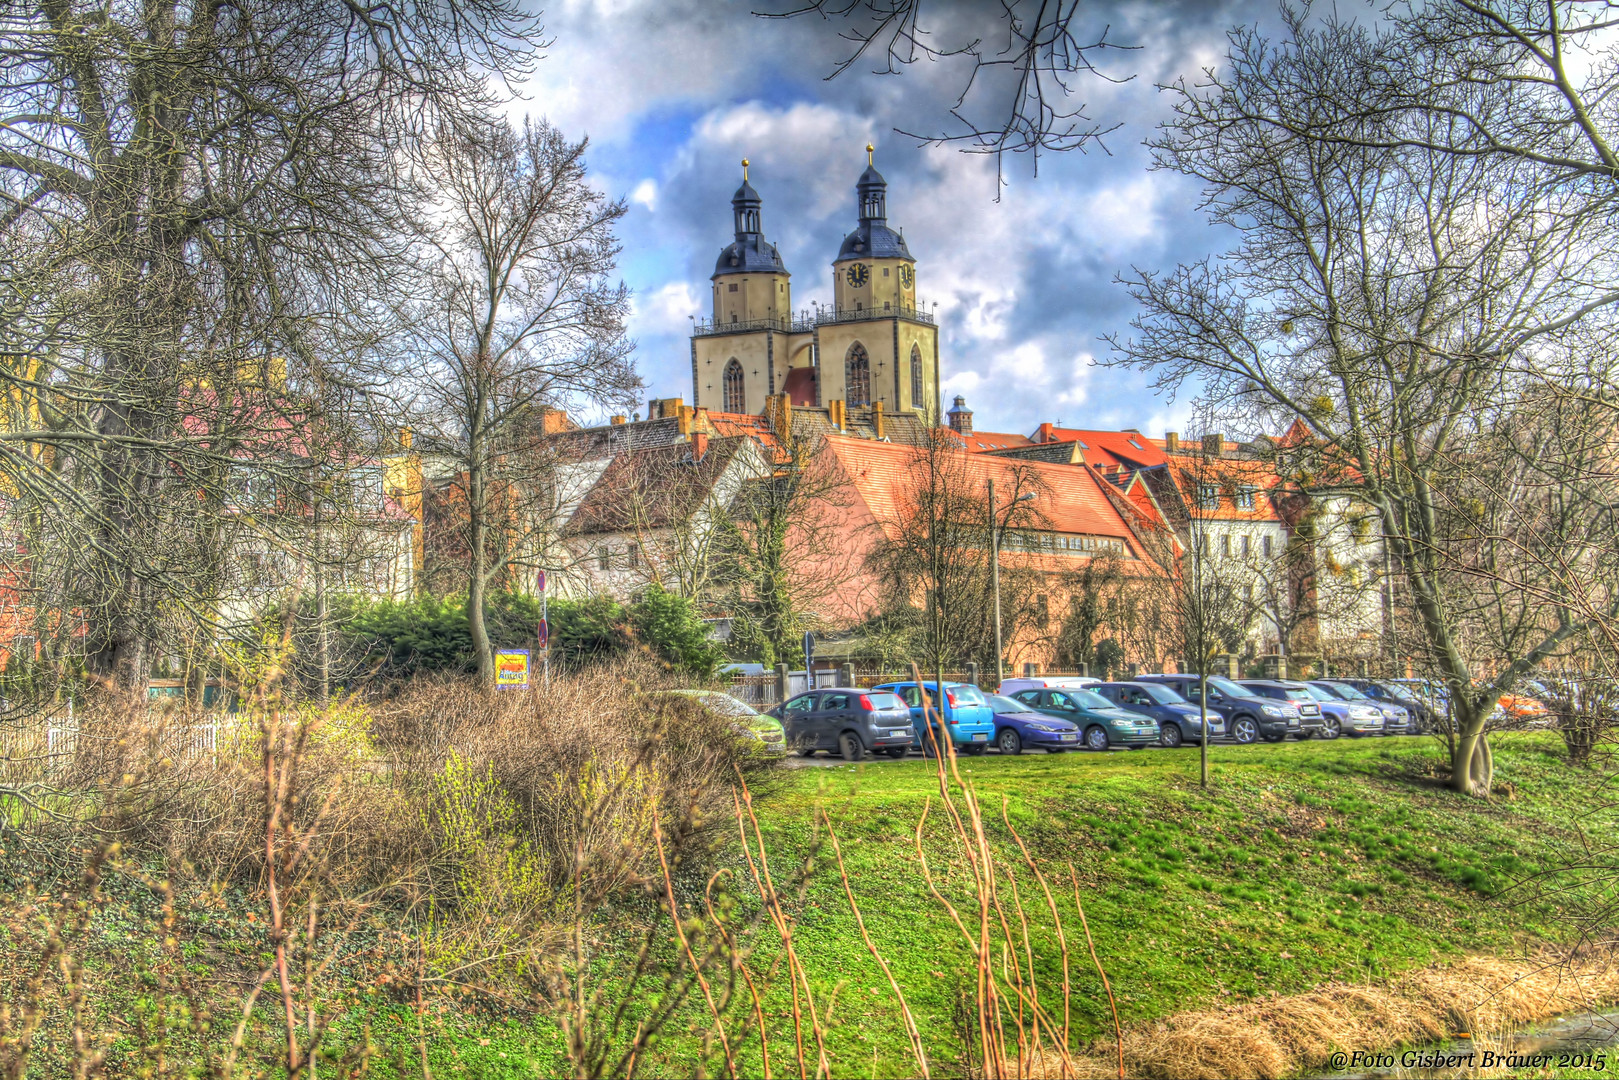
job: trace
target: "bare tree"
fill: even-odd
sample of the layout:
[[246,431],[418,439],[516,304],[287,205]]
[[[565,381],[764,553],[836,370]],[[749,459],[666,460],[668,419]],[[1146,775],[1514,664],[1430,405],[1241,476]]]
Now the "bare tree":
[[740,646],[766,664],[801,662],[803,631],[827,625],[827,610],[859,573],[859,566],[846,559],[847,538],[842,511],[852,502],[845,478],[834,469],[830,455],[821,450],[819,437],[788,431],[777,440],[781,450],[767,475],[741,488],[722,523],[717,546],[719,572],[711,598],[713,606],[731,616],[733,647]]
[[144,684],[165,624],[207,622],[220,579],[221,490],[244,459],[275,472],[276,415],[289,411],[267,387],[266,370],[284,365],[300,411],[351,407],[364,380],[335,370],[364,346],[415,195],[400,168],[422,123],[437,115],[475,113],[491,102],[489,79],[523,73],[536,24],[509,0],[458,0],[430,7],[360,9],[334,0],[254,0],[228,7],[174,3],[101,5],[70,2],[10,4],[0,18],[0,266],[0,377],[7,397],[26,402],[41,423],[8,430],[0,444],[0,472],[53,549],[62,607],[84,613],[86,662],[92,674],[133,688]]
[[[1566,596],[1567,576],[1531,559],[1501,575],[1498,663],[1475,685],[1453,583],[1494,573],[1476,529],[1458,529],[1459,493],[1486,503],[1468,514],[1520,522],[1512,530],[1577,566],[1588,560],[1594,538],[1574,512],[1523,522],[1524,504],[1505,486],[1469,483],[1494,450],[1494,432],[1527,397],[1577,328],[1606,313],[1613,300],[1609,224],[1588,200],[1545,182],[1530,161],[1454,154],[1431,148],[1441,116],[1388,114],[1366,74],[1382,62],[1385,35],[1333,22],[1314,31],[1295,24],[1289,41],[1275,46],[1250,32],[1234,33],[1229,63],[1198,86],[1179,85],[1177,115],[1153,145],[1159,165],[1203,180],[1211,219],[1238,231],[1239,244],[1225,256],[1163,274],[1135,273],[1126,282],[1143,307],[1135,339],[1115,342],[1124,360],[1153,367],[1164,386],[1197,376],[1219,403],[1271,426],[1301,417],[1312,433],[1289,458],[1285,473],[1307,496],[1348,495],[1373,508],[1418,616],[1427,650],[1452,691],[1458,734],[1452,753],[1452,783],[1461,792],[1489,792],[1493,768],[1484,727],[1499,695],[1580,631],[1589,616]],[[1313,137],[1307,129],[1382,126],[1391,133],[1376,146]]]
[[978,10],[970,8],[947,9],[933,22],[924,21],[924,0],[809,0],[793,7],[755,13],[770,18],[816,17],[841,26],[840,36],[850,42],[849,51],[826,78],[836,78],[859,63],[871,62],[875,74],[896,75],[917,62],[965,61],[967,73],[956,98],[947,107],[951,123],[939,132],[900,131],[927,144],[958,144],[964,152],[995,155],[999,177],[1006,153],[1031,155],[1037,163],[1041,153],[1083,150],[1120,126],[1088,116],[1086,103],[1074,101],[1080,79],[1090,76],[1112,82],[1129,81],[1134,75],[1115,78],[1096,65],[1107,51],[1127,51],[1135,47],[1109,41],[1109,27],[1084,28],[1079,0],[1010,0]]
[[609,404],[625,403],[639,386],[622,326],[629,306],[626,288],[608,281],[618,250],[611,227],[624,214],[623,202],[609,202],[586,184],[585,141],[571,142],[544,121],[514,130],[505,125],[445,127],[438,131],[430,161],[439,183],[442,224],[432,235],[431,299],[421,305],[414,323],[427,364],[417,388],[426,438],[424,448],[452,462],[454,502],[464,517],[466,612],[479,676],[492,678],[493,654],[484,619],[484,602],[490,584],[513,569],[539,567],[555,533],[545,406],[579,400]]

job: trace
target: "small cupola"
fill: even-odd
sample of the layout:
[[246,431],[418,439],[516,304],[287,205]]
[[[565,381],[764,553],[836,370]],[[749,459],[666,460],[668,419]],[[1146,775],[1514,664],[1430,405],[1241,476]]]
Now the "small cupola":
[[973,431],[972,411],[967,407],[963,396],[955,396],[952,408],[947,413],[948,424],[951,430],[963,435],[970,435]]
[[762,232],[762,199],[748,180],[748,160],[743,158],[743,182],[732,197],[735,240],[723,249],[716,263],[714,276],[728,274],[768,273],[783,274],[787,272],[777,248],[764,239]]
[[859,206],[859,219],[862,225],[886,225],[886,181],[874,166],[874,146],[868,143],[866,147],[868,154],[868,166],[857,182],[857,190]]
[[732,201],[736,241],[741,242],[752,236],[757,236],[762,233],[761,218],[762,199],[748,181],[748,159],[743,159],[743,182],[733,196]]

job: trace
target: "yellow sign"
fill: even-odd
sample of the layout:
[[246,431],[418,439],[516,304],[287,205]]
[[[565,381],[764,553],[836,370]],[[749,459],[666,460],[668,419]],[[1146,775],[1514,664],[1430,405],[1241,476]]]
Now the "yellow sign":
[[525,687],[529,685],[530,655],[529,650],[500,650],[495,653],[495,682],[497,687]]

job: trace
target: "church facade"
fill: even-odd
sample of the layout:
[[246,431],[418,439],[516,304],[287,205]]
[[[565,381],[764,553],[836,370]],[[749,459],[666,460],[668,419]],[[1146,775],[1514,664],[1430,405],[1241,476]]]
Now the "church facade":
[[745,160],[743,182],[732,199],[735,240],[720,252],[712,279],[712,318],[698,323],[691,341],[693,396],[698,407],[725,413],[762,413],[767,397],[785,393],[794,405],[824,407],[837,400],[854,409],[881,405],[884,412],[909,411],[932,425],[940,419],[940,365],[937,328],[933,313],[917,300],[916,265],[902,233],[888,227],[886,209],[887,184],[872,162],[868,145],[868,166],[856,184],[858,224],[845,238],[832,264],[834,304],[795,314],[792,307],[790,275],[777,248],[763,237],[761,197],[748,180]]

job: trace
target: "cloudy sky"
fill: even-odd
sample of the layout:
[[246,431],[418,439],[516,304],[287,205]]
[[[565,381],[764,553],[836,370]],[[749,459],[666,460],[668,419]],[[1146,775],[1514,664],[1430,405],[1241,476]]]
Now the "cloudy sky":
[[[1142,143],[1169,109],[1171,96],[1155,87],[1220,62],[1231,26],[1278,24],[1276,0],[1150,0],[1080,3],[1092,35],[1109,26],[1109,41],[1141,47],[1102,58],[1104,69],[1130,82],[1081,81],[1079,95],[1097,121],[1124,125],[1086,153],[1044,156],[1034,177],[1026,158],[1010,159],[998,202],[994,160],[945,147],[922,147],[894,130],[948,130],[948,108],[967,70],[961,62],[917,63],[897,77],[870,74],[870,62],[825,81],[849,45],[837,37],[842,24],[813,17],[771,21],[753,16],[768,0],[556,0],[544,9],[553,45],[512,112],[547,117],[570,135],[589,135],[595,183],[631,205],[622,227],[622,274],[635,295],[634,334],[648,397],[691,396],[688,316],[706,317],[714,259],[731,237],[730,201],[745,156],[764,202],[764,227],[792,273],[795,308],[831,300],[829,263],[856,220],[854,188],[870,140],[889,185],[889,225],[903,229],[917,263],[918,296],[938,304],[945,395],[965,395],[980,430],[1029,432],[1043,420],[1096,428],[1133,427],[1155,434],[1181,424],[1189,402],[1154,396],[1143,373],[1092,365],[1109,354],[1102,335],[1127,331],[1133,305],[1113,278],[1131,267],[1164,268],[1224,247],[1231,239],[1204,223],[1195,187],[1173,175],[1151,172]],[[921,23],[944,46],[995,34],[998,0],[928,0]],[[1347,15],[1360,0],[1342,0]]]

